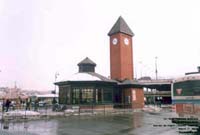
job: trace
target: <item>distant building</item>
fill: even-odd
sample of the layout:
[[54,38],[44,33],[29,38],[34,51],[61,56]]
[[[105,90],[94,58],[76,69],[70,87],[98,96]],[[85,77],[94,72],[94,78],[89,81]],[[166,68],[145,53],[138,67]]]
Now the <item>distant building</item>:
[[115,107],[125,105],[130,108],[143,108],[144,104],[144,93],[142,87],[136,83],[133,79],[134,74],[133,71],[133,57],[132,38],[134,34],[128,26],[122,17],[120,16],[117,21],[111,29],[108,34],[110,38],[110,75],[111,79],[103,76],[95,72],[95,68],[96,64],[88,58],[86,58],[78,64],[79,68],[79,72],[74,75],[68,79],[55,83],[59,88],[59,103],[61,104],[72,105],[87,104],[91,105],[92,103],[96,107],[102,104],[106,104],[110,106]]
[[30,96],[31,100],[34,102],[36,99],[41,102],[45,104],[52,104],[53,100],[56,99],[54,100],[58,101],[58,94],[37,94],[33,96]]

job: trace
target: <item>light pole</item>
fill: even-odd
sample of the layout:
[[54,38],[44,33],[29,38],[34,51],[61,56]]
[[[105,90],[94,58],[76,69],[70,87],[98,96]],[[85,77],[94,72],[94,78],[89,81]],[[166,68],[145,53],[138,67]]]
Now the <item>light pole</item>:
[[[54,93],[54,95],[53,104],[57,103],[56,96],[56,85],[55,83]],[[56,83],[57,78],[59,75],[59,73],[57,71],[55,74],[55,81]]]
[[[59,73],[57,71],[55,74],[55,83],[57,79],[57,78],[59,75]],[[55,91],[55,95],[56,93],[56,84],[54,89]]]
[[[52,106],[53,104],[52,109],[54,112],[56,109],[57,100],[56,99],[56,84],[55,84],[54,93],[54,97],[52,101]],[[57,71],[55,74],[55,83],[56,81],[59,74]]]
[[157,65],[157,61],[158,57],[156,55],[155,60],[155,69],[156,81],[158,78],[158,74]]

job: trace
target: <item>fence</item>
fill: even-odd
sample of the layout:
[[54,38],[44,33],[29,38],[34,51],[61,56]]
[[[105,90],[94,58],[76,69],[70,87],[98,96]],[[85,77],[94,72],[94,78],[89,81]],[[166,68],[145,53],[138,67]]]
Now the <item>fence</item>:
[[[43,105],[37,104],[39,105],[32,105],[27,107],[26,105],[17,106],[13,106],[9,107],[8,111],[5,110],[8,110],[2,107],[1,108],[1,120],[15,120],[32,119],[40,117],[60,116],[65,116],[80,115],[78,116],[85,115],[95,115],[100,114],[104,115],[109,114],[117,114],[121,113],[132,112],[133,110],[131,104],[85,104],[69,105],[65,105],[53,104],[55,105],[49,104],[41,104]],[[134,105],[137,106],[137,104]]]

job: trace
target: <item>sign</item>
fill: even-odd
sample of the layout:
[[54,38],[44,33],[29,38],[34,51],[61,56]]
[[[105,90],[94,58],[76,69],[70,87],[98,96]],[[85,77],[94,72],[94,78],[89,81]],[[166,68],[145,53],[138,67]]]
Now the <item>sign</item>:
[[181,95],[182,91],[182,89],[180,88],[178,89],[176,89],[176,93],[179,95]]
[[200,96],[200,80],[188,80],[180,82],[175,82],[173,85],[173,95],[176,96]]
[[184,80],[186,81],[176,82],[173,84],[173,97],[171,97],[175,100],[178,100],[185,101],[183,100],[187,101],[185,100],[189,101],[189,99],[192,103],[193,100],[199,100],[200,102],[200,80]]
[[132,101],[136,101],[136,91],[134,90],[132,90]]

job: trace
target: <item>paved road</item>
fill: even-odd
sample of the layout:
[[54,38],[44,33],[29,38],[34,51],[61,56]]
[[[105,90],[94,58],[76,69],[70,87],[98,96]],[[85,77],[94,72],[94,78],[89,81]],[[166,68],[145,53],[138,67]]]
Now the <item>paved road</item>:
[[[162,135],[177,135],[176,127],[167,127],[161,126],[164,125],[168,125],[173,124],[168,120],[163,119],[166,118],[175,117],[174,113],[169,112],[162,112],[159,114],[152,114],[141,112],[136,113],[132,114],[127,114],[103,116],[84,116],[80,117],[78,116],[58,118],[53,119],[39,120],[25,122],[17,123],[8,123],[9,129],[2,131],[2,135],[35,135]],[[161,125],[160,127],[154,127],[154,125]],[[29,132],[23,132],[24,130]]]

